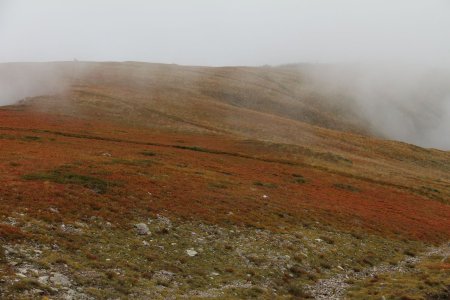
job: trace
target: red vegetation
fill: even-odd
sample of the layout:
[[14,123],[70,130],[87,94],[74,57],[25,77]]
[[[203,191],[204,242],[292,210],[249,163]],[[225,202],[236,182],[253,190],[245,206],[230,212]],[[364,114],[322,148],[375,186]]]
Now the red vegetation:
[[[21,112],[0,111],[0,171],[2,183],[0,187],[0,208],[2,215],[23,210],[32,216],[48,221],[78,220],[93,217],[101,217],[120,226],[128,226],[134,217],[157,213],[220,223],[232,223],[284,231],[292,225],[330,226],[351,231],[359,231],[395,237],[439,242],[450,238],[450,206],[427,198],[402,187],[362,176],[358,178],[342,169],[331,170],[321,166],[308,164],[302,156],[291,157],[281,150],[262,148],[259,143],[212,135],[187,135],[119,127],[115,125],[77,119]],[[107,186],[106,193],[98,193],[82,182],[91,178],[102,180]],[[50,176],[55,169],[82,177],[62,183]],[[0,225],[0,237],[19,237],[20,233],[5,225]],[[60,214],[51,213],[50,207],[58,208]],[[35,179],[26,179],[28,174],[38,174]],[[144,155],[145,151],[151,151],[154,155]]]
[[0,224],[0,240],[4,240],[9,241],[18,240],[27,237],[25,233],[21,231],[21,229],[16,227],[5,224]]

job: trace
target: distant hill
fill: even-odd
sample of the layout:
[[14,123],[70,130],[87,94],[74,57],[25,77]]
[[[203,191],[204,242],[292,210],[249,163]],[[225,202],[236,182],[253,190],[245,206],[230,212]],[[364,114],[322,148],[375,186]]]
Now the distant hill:
[[237,133],[242,134],[251,133],[253,127],[260,126],[264,138],[275,137],[286,128],[302,130],[302,122],[330,129],[358,133],[369,134],[368,124],[351,109],[352,102],[341,95],[330,95],[317,89],[306,75],[301,72],[302,68],[286,67],[224,67],[220,68],[183,66],[129,62],[123,63],[101,63],[67,62],[68,63],[0,65],[0,74],[10,75],[13,68],[19,78],[23,72],[24,87],[31,85],[30,91],[41,81],[45,85],[38,91],[45,91],[46,87],[49,92],[39,97],[22,102],[23,105],[34,105],[35,109],[45,109],[73,115],[96,114],[101,118],[118,120],[148,127],[176,128],[180,129]]

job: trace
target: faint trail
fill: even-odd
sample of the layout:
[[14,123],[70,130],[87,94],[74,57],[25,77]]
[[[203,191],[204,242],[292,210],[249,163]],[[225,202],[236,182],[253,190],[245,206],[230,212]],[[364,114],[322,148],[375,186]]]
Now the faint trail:
[[307,289],[314,299],[323,300],[337,300],[342,299],[351,284],[346,283],[347,280],[361,280],[374,277],[376,275],[386,273],[404,273],[413,272],[412,269],[406,266],[410,264],[417,264],[427,257],[434,255],[441,255],[445,257],[450,256],[450,244],[445,244],[439,247],[432,247],[427,252],[415,257],[408,257],[395,266],[387,264],[383,264],[366,269],[359,272],[350,271],[342,274],[338,274],[330,278],[319,280],[317,284],[308,287]]
[[254,156],[241,153],[237,152],[231,152],[200,147],[158,143],[152,142],[144,142],[129,140],[113,138],[98,136],[74,133],[37,129],[18,128],[6,127],[0,127],[0,130],[28,132],[57,135],[66,137],[84,139],[98,140],[103,141],[110,142],[125,143],[141,145],[154,146],[161,147],[172,148],[189,151],[201,152],[209,154],[213,154],[230,156],[272,163],[286,164],[287,165],[312,167],[308,165],[303,163],[280,159],[274,159]]
[[0,130],[14,131],[40,133],[45,134],[50,134],[72,138],[98,140],[103,141],[110,142],[134,144],[139,145],[172,148],[189,151],[203,152],[208,154],[223,155],[265,162],[308,168],[359,180],[373,184],[376,184],[393,188],[409,191],[418,195],[423,196],[421,190],[416,188],[388,182],[359,175],[329,168],[325,166],[314,164],[309,164],[304,162],[270,158],[264,157],[260,157],[238,152],[232,152],[192,146],[186,146],[170,144],[166,144],[153,142],[145,142],[115,138],[92,135],[65,132],[39,129],[17,128],[0,126]]

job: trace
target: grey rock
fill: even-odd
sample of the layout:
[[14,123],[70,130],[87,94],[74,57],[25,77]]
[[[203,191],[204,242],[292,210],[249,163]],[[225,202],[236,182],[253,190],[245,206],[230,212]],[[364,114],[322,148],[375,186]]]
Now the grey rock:
[[56,285],[63,286],[69,286],[71,285],[70,281],[67,276],[64,275],[59,273],[54,273],[50,278],[50,282]]
[[193,249],[187,249],[186,252],[188,256],[193,257],[197,255],[199,253]]
[[144,223],[138,223],[140,224],[136,224],[135,227],[137,231],[138,234],[141,235],[149,235],[150,233],[148,226]]
[[49,276],[41,276],[38,278],[38,282],[43,285],[44,285],[48,284]]

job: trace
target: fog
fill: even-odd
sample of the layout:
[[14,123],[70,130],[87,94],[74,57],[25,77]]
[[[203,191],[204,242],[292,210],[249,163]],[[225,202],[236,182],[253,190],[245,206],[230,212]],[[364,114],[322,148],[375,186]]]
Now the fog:
[[49,61],[74,59],[97,61],[117,61],[128,60],[195,65],[273,65],[297,62],[338,62],[399,61],[420,64],[450,65],[450,2],[445,0],[393,0],[282,0],[249,0],[237,1],[215,0],[173,0],[155,1],[133,0],[60,1],[54,0],[0,0],[0,61]]
[[7,63],[3,64],[0,64],[0,105],[9,105],[28,97],[59,94],[64,93],[70,85],[70,79],[71,72],[66,68],[62,68],[55,64],[38,64]]
[[380,64],[376,65],[366,64],[357,65],[338,65],[314,66],[305,71],[301,71],[312,85],[314,90],[321,91],[329,101],[333,101],[333,97],[337,95],[346,100],[342,105],[356,113],[361,118],[369,122],[371,131],[378,136],[407,142],[426,147],[431,147],[450,150],[450,73],[448,69],[395,64],[395,65]]
[[[387,138],[402,140],[424,146],[450,149],[450,95],[449,91],[450,55],[450,2],[445,0],[414,1],[398,0],[359,1],[355,0],[314,0],[278,1],[259,0],[227,1],[221,0],[111,1],[0,0],[0,62],[47,61],[70,61],[74,59],[85,61],[139,61],[211,66],[245,65],[249,66],[276,65],[291,63],[331,64],[339,67],[309,74],[311,80],[318,84],[318,89],[344,91],[360,115],[368,120],[374,131]],[[49,68],[43,73],[29,72],[32,76],[3,71],[0,79],[0,104],[9,104],[25,97],[58,92],[64,89],[63,75]]]

